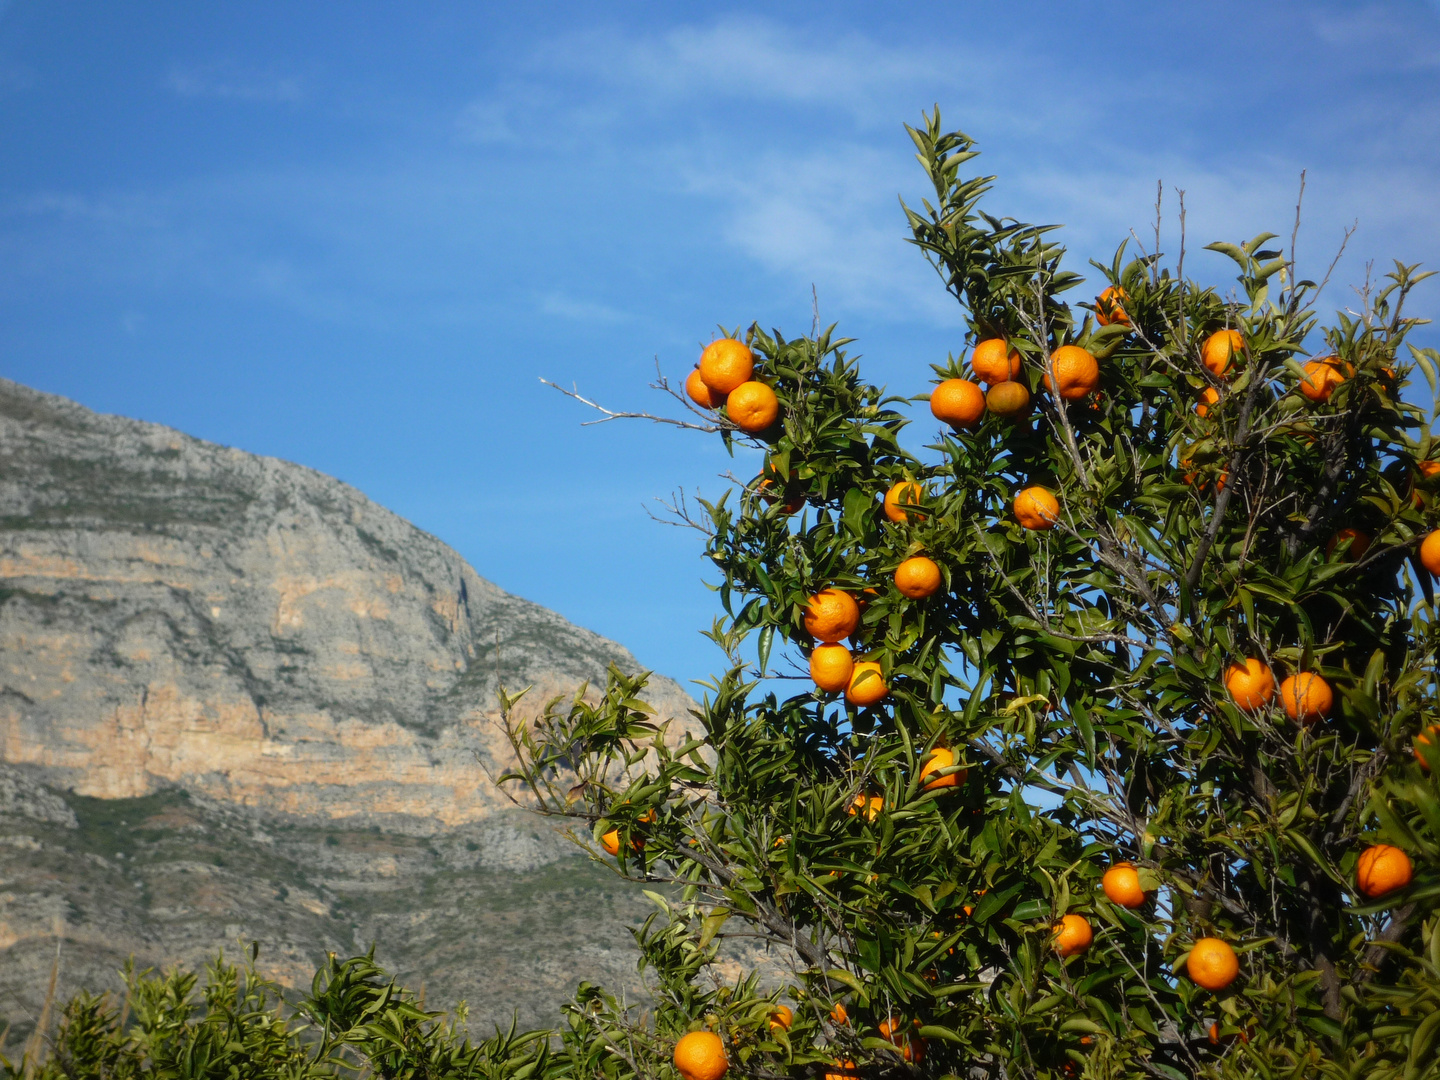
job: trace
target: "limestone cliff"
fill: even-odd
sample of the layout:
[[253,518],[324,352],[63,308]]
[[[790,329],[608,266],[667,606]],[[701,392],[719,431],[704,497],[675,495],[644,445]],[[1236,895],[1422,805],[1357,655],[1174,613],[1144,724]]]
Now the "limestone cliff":
[[[105,798],[146,796],[160,784],[176,784],[221,800],[274,810],[341,817],[398,814],[447,825],[480,819],[500,805],[474,755],[495,760],[505,747],[491,721],[497,684],[537,687],[530,700],[603,678],[608,662],[633,671],[639,666],[625,649],[484,581],[456,552],[341,482],[300,466],[210,444],[158,425],[94,413],[71,402],[0,380],[0,761],[41,767],[45,777],[80,794]],[[674,682],[656,677],[651,698],[665,713],[683,716],[692,702]]]
[[[475,758],[503,768],[508,747],[493,724],[497,686],[535,686],[530,702],[604,679],[607,664],[638,668],[628,651],[484,580],[454,551],[346,485],[307,468],[206,443],[162,426],[97,414],[74,403],[0,379],[0,1015],[24,1027],[37,1012],[58,942],[62,957],[61,991],[105,985],[130,954],[143,964],[201,963],[218,948],[258,937],[262,965],[286,982],[306,979],[324,953],[379,946],[379,958],[441,1005],[466,997],[477,1020],[544,1019],[580,977],[637,986],[624,924],[643,902],[535,818],[509,808]],[[663,716],[684,717],[693,703],[673,681],[655,677],[649,696]]]

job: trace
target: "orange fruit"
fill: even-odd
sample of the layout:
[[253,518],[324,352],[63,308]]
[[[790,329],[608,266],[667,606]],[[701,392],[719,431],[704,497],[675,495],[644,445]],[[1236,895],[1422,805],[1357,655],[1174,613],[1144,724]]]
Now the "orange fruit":
[[873,822],[884,807],[883,796],[867,796],[863,794],[857,794],[847,811],[850,816],[854,816],[863,811],[867,822]]
[[1208,1033],[1210,1044],[1218,1046],[1224,1041],[1228,1042],[1238,1038],[1243,1043],[1248,1044],[1250,1040],[1248,1032],[1242,1029],[1231,1035],[1222,1037],[1219,1022],[1213,1022],[1210,1027]]
[[1286,713],[1291,719],[1303,724],[1310,724],[1328,715],[1333,705],[1333,692],[1326,680],[1316,673],[1300,673],[1286,678],[1280,685],[1280,698]]
[[1008,348],[1005,339],[993,338],[977,342],[972,354],[971,365],[977,378],[992,387],[1017,378],[1021,370],[1021,355],[1013,348]]
[[916,511],[908,511],[899,504],[919,504],[924,496],[924,489],[918,482],[903,481],[893,485],[888,491],[884,500],[884,514],[891,522],[906,523],[913,516],[917,520],[924,520],[925,516]]
[[[755,486],[755,492],[769,505],[773,505],[786,495],[783,485],[778,482],[778,478],[764,475]],[[786,515],[793,514],[804,506],[804,497],[798,494],[789,494],[781,508]]]
[[1424,479],[1432,479],[1440,474],[1440,461],[1424,460],[1416,463],[1416,467]]
[[1300,392],[1312,402],[1324,402],[1329,400],[1335,388],[1345,381],[1345,377],[1333,364],[1339,360],[1335,357],[1327,357],[1312,360],[1303,365],[1304,377],[1299,384]]
[[779,402],[774,392],[767,384],[757,381],[748,381],[741,384],[729,393],[725,403],[727,415],[731,422],[747,433],[754,434],[765,430],[775,423],[779,414]]
[[[613,857],[618,856],[620,845],[620,834],[618,828],[609,831],[602,835],[600,842],[605,851]],[[644,849],[645,844],[642,839],[632,839],[630,845],[633,851],[638,853]]]
[[697,367],[690,372],[685,381],[685,390],[689,397],[698,405],[706,409],[715,409],[720,401],[705,384]]
[[810,674],[817,687],[827,692],[837,692],[848,688],[853,668],[853,660],[850,652],[845,646],[838,644],[819,644],[811,653],[809,664]]
[[882,700],[888,695],[888,687],[884,679],[881,665],[872,661],[863,661],[854,665],[846,697],[853,705],[870,706]]
[[1207,417],[1211,407],[1215,405],[1219,400],[1220,395],[1217,389],[1213,387],[1206,387],[1201,394],[1201,401],[1197,403],[1195,411],[1202,418]]
[[1427,772],[1431,766],[1422,754],[1422,747],[1428,748],[1433,741],[1440,740],[1440,725],[1431,725],[1414,739],[1413,752],[1416,759]]
[[1222,990],[1231,984],[1238,975],[1239,969],[1238,958],[1233,948],[1223,940],[1211,937],[1204,937],[1195,942],[1186,961],[1186,970],[1190,978],[1203,988],[1213,991]]
[[[917,1063],[923,1060],[925,1051],[925,1040],[912,1032],[903,1031],[903,1022],[897,1017],[891,1017],[879,1024],[879,1030],[881,1037],[900,1048],[903,1061]],[[919,1020],[914,1020],[913,1027],[920,1027]]]
[[1132,864],[1126,862],[1117,864],[1107,870],[1102,878],[1102,888],[1110,902],[1129,909],[1142,907],[1147,899],[1141,886],[1138,873]]
[[1130,325],[1130,320],[1122,304],[1129,298],[1124,289],[1118,286],[1109,286],[1096,299],[1096,318],[1099,325],[1106,326],[1111,324]]
[[[859,1073],[853,1060],[834,1059],[831,1064],[831,1070],[827,1070],[824,1074],[824,1080],[858,1080]],[[843,1006],[837,1005],[835,1010],[843,1012]],[[843,1019],[836,1023],[845,1023]]]
[[1440,529],[1428,534],[1422,542],[1420,546],[1419,554],[1422,565],[1433,575],[1440,576]]
[[930,395],[930,409],[936,418],[954,427],[960,428],[972,426],[983,416],[985,409],[985,397],[978,384],[964,379],[948,379],[937,385]]
[[896,570],[894,578],[897,589],[904,595],[912,599],[919,599],[930,596],[940,588],[942,581],[940,568],[934,561],[925,556],[914,556],[903,561]]
[[724,338],[711,343],[703,350],[699,364],[700,378],[717,398],[724,396],[751,379],[754,369],[754,356],[749,347],[743,342],[733,339]]
[[1085,918],[1077,914],[1066,914],[1052,929],[1052,942],[1057,952],[1063,957],[1067,957],[1082,954],[1089,948],[1093,941],[1093,930]]
[[951,787],[958,787],[964,783],[968,776],[968,768],[963,767],[954,772],[924,783],[927,777],[955,765],[955,754],[947,747],[936,747],[931,751],[926,764],[921,768],[920,777],[925,791],[935,790]]
[[728,1069],[728,1061],[722,1041],[715,1033],[707,1031],[692,1031],[681,1037],[675,1047],[673,1058],[676,1069],[685,1080],[720,1080]]
[[1017,519],[1024,528],[1035,530],[1047,530],[1053,527],[1059,518],[1059,502],[1050,491],[1040,486],[1031,486],[1021,491],[1014,500],[1013,507]]
[[1030,392],[1023,382],[1009,381],[992,385],[986,395],[986,403],[990,413],[1003,418],[1012,418],[1025,412],[1029,407],[1031,399]]
[[1085,397],[1099,385],[1099,367],[1095,357],[1084,349],[1073,345],[1065,345],[1054,350],[1050,357],[1049,368],[1044,377],[1044,385],[1053,392],[1058,385],[1058,395],[1066,400],[1077,400]]
[[855,630],[859,621],[859,609],[854,599],[848,594],[832,587],[811,596],[807,602],[804,618],[805,628],[815,640],[828,643],[838,642],[850,636]]
[[[836,1003],[832,1009],[830,1015],[831,1020],[837,1025],[848,1024],[848,1013],[843,1003]],[[847,1063],[848,1066],[853,1068],[853,1063]]]
[[1245,711],[1251,711],[1267,705],[1273,700],[1275,692],[1275,679],[1271,669],[1258,659],[1251,658],[1244,660],[1244,666],[1232,665],[1226,670],[1225,685],[1237,707]]
[[1202,346],[1201,354],[1202,362],[1207,369],[1218,378],[1224,376],[1230,365],[1233,357],[1243,352],[1244,338],[1238,330],[1229,329],[1216,331],[1207,337]]
[[788,1030],[792,1026],[794,1015],[790,1008],[782,1004],[777,1006],[770,1016],[769,1027],[773,1030],[783,1028]]
[[1361,854],[1357,866],[1357,884],[1361,892],[1370,899],[1375,899],[1411,884],[1413,876],[1413,867],[1410,859],[1404,851],[1391,845],[1380,844],[1369,847]]
[[1336,548],[1345,542],[1349,540],[1349,547],[1344,557],[1346,561],[1354,562],[1360,560],[1368,549],[1371,542],[1370,536],[1362,531],[1351,527],[1346,527],[1337,531],[1331,538],[1326,547],[1326,553],[1327,559],[1332,556]]

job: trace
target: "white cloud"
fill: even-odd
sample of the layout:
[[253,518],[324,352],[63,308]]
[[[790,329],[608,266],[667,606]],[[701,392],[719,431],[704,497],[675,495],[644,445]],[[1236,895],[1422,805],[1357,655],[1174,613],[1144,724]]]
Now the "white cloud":
[[174,67],[166,78],[166,86],[180,96],[190,98],[208,97],[228,100],[269,103],[297,103],[303,96],[301,84],[297,79],[272,73],[239,70],[233,64],[221,63],[188,68]]
[[1372,65],[1383,65],[1388,69],[1414,70],[1440,67],[1440,30],[1433,17],[1420,21],[1392,4],[1370,3],[1339,11],[1321,12],[1314,17],[1315,34],[1327,44],[1343,47],[1349,56],[1369,59]]

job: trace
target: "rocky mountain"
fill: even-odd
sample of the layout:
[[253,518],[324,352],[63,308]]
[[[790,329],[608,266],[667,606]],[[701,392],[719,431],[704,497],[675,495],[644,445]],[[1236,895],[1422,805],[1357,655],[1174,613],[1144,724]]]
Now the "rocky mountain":
[[[300,466],[207,443],[162,426],[94,413],[72,402],[0,379],[0,957],[0,1013],[24,1028],[37,1012],[58,946],[62,989],[104,984],[132,953],[141,965],[194,963],[253,938],[262,942],[261,965],[284,982],[307,978],[326,951],[350,952],[379,942],[378,957],[441,1005],[466,998],[477,1021],[545,1018],[581,977],[635,984],[625,924],[641,911],[636,895],[539,819],[513,807],[486,774],[505,766],[509,747],[496,725],[496,687],[532,686],[531,704],[603,679],[608,664],[638,669],[628,651],[484,580],[454,551],[341,482]],[[663,716],[684,719],[694,702],[670,679],[653,678],[650,699]]]

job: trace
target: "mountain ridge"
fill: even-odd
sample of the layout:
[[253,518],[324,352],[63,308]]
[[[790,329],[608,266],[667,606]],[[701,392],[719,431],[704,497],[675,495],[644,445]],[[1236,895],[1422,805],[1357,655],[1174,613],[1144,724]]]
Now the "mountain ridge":
[[[110,987],[128,955],[144,965],[197,964],[257,938],[264,972],[290,985],[307,979],[326,952],[360,952],[378,942],[378,959],[441,1006],[466,998],[476,1022],[546,1021],[579,979],[592,978],[642,993],[624,926],[642,916],[645,901],[543,821],[514,806],[488,779],[511,759],[498,719],[497,687],[532,686],[525,708],[604,680],[609,665],[638,670],[629,651],[485,580],[455,551],[342,482],[306,467],[206,442],[157,424],[95,413],[73,402],[0,379],[0,957],[0,1012],[19,1022],[37,1015],[58,945],[62,958],[61,993]],[[654,675],[646,695],[661,717],[689,728],[694,702],[674,681]]]

